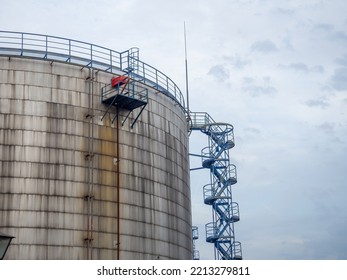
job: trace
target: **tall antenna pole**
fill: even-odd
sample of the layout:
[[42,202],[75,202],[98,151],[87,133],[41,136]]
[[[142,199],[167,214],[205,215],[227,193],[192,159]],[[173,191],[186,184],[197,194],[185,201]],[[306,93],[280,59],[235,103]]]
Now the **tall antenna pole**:
[[186,26],[184,21],[184,36],[185,52],[185,63],[186,85],[186,93],[187,105],[187,109],[188,119],[189,117],[189,95],[188,78],[188,68],[187,55],[187,51],[186,34]]

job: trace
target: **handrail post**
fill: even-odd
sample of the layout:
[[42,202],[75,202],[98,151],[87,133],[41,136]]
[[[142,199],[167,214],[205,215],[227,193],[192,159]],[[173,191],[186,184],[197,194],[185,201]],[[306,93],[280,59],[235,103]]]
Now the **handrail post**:
[[[166,88],[168,92],[170,92],[169,89],[169,80],[167,76],[166,79]],[[176,94],[175,97],[176,99]]]
[[23,56],[24,42],[24,33],[21,33],[21,56]]
[[46,39],[45,42],[45,54],[44,58],[47,58],[48,56],[48,37],[46,34],[45,39]]
[[94,45],[90,44],[90,67],[93,67],[93,46]]
[[120,61],[119,59],[120,66],[120,70],[123,70],[123,64],[122,66],[123,62],[122,59],[123,61],[123,53],[124,52],[120,53]]
[[133,82],[131,82],[132,86],[132,90],[129,92],[132,92],[132,98],[135,98],[135,83]]
[[69,39],[69,57],[68,58],[70,63],[71,61],[71,39]]
[[159,70],[155,69],[156,79],[156,85],[157,89],[159,89],[158,78],[158,71]]
[[[146,78],[145,69],[145,65],[143,62],[142,67],[143,65],[142,69],[143,67],[142,71],[142,75],[145,83],[146,83]],[[141,75],[140,72],[139,74]]]
[[112,66],[113,68],[112,63],[112,50],[110,50],[110,70],[112,74],[113,71]]

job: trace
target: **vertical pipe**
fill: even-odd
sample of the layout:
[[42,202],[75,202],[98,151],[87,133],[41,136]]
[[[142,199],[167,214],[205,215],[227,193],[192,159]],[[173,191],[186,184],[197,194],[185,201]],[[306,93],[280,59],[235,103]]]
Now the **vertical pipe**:
[[[92,242],[93,239],[93,229],[94,231],[93,224],[93,211],[94,191],[94,162],[93,158],[94,154],[94,103],[93,99],[94,85],[94,79],[95,79],[94,75],[94,71],[95,70],[91,69],[91,90],[90,94],[91,102],[91,110],[90,114],[91,118],[91,148],[90,146],[91,152],[91,181],[90,198],[91,196],[90,205],[90,211],[91,217],[90,215],[91,222],[91,226],[90,231],[91,229],[90,237]],[[91,242],[91,260],[92,258],[92,247],[92,243]]]
[[92,68],[89,68],[88,87],[89,94],[88,99],[88,115],[86,116],[88,121],[88,150],[86,160],[88,160],[88,172],[87,176],[88,180],[88,190],[87,194],[85,198],[87,202],[87,236],[85,239],[87,250],[87,259],[92,259],[92,251],[93,229],[93,202],[94,196],[93,191],[94,193],[93,172],[94,168],[93,157],[94,152],[93,149],[94,127],[93,109],[94,105],[93,100],[93,86],[94,72]]
[[[91,182],[91,157],[90,159],[91,151],[91,144],[90,146],[91,140],[91,134],[90,121],[89,117],[91,113],[91,85],[89,80],[88,85],[88,89],[89,93],[88,100],[88,114],[87,118],[88,124],[88,158],[87,156],[88,164],[88,190],[86,200],[87,198],[87,235],[86,239],[87,245],[87,260],[91,259],[90,252],[90,245],[91,247],[90,240],[90,233],[91,221],[90,217],[91,213],[90,204]],[[91,79],[91,70],[89,67],[89,79]]]
[[119,168],[120,161],[119,158],[119,121],[117,118],[116,123],[116,138],[117,136],[116,143],[116,158],[117,162],[116,167],[116,192],[117,202],[116,200],[117,206],[117,260],[121,259],[120,258],[120,211],[120,187]]

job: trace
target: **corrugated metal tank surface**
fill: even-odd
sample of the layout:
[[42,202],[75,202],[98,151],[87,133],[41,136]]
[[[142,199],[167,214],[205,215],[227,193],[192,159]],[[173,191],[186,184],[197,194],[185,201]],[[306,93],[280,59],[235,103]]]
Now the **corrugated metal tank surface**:
[[7,259],[190,259],[192,254],[191,241],[191,208],[190,201],[187,124],[183,111],[172,99],[150,88],[148,104],[132,130],[129,119],[122,127],[120,123],[124,118],[124,111],[119,115],[118,122],[110,123],[116,111],[113,107],[103,120],[100,119],[107,107],[100,102],[100,88],[111,81],[111,74],[70,64],[32,59],[0,57],[0,231],[15,236],[5,258]]

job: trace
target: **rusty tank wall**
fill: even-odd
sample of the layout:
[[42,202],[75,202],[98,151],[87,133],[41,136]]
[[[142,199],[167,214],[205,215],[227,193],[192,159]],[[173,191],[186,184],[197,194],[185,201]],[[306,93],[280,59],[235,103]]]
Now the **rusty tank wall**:
[[71,64],[32,59],[0,57],[0,230],[16,237],[7,252],[6,259],[191,259],[192,253],[187,123],[182,109],[166,96],[150,88],[148,104],[132,130],[129,119],[121,126],[125,113],[121,112],[117,122],[110,123],[116,112],[114,108],[101,120],[107,106],[100,103],[100,88],[111,81],[111,74]]

